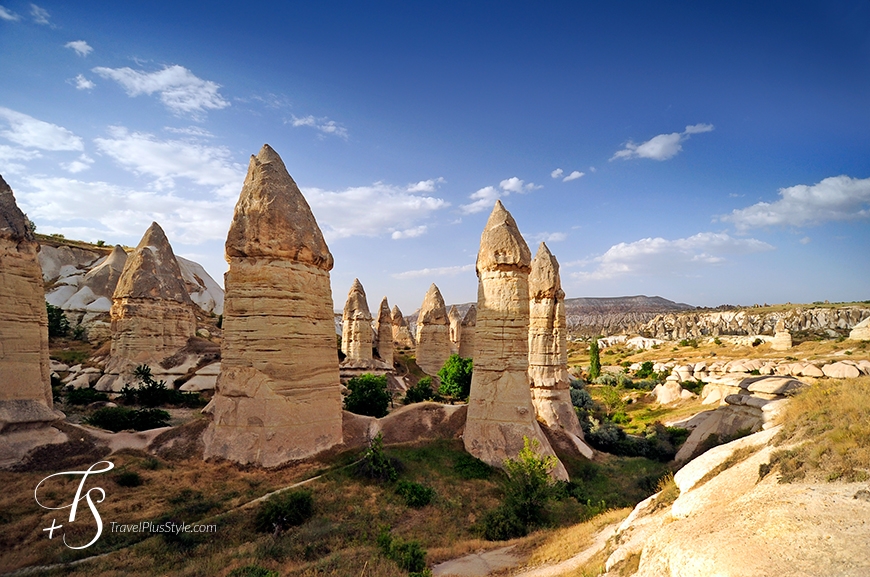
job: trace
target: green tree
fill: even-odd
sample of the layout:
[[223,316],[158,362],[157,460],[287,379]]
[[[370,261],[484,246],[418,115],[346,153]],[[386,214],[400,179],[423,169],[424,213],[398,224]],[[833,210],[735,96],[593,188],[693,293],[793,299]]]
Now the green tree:
[[48,319],[48,327],[49,337],[62,337],[67,335],[70,327],[69,322],[63,310],[59,307],[54,306],[49,303],[46,303],[46,307]]
[[516,459],[505,459],[504,466],[508,479],[506,486],[506,499],[505,504],[519,519],[526,526],[540,524],[544,519],[546,502],[553,496],[554,480],[549,473],[556,467],[558,460],[554,455],[539,455],[540,443],[536,440],[531,440],[524,436],[524,447],[519,453]]
[[344,398],[344,409],[357,414],[371,416],[379,418],[386,415],[392,398],[387,388],[387,381],[386,376],[377,376],[370,374],[365,374],[350,379],[347,386],[351,393]]
[[599,377],[601,373],[601,367],[598,342],[600,336],[594,336],[590,345],[590,358],[589,379],[593,380]]
[[449,396],[457,399],[466,400],[470,393],[473,368],[473,363],[471,358],[463,358],[456,354],[452,354],[447,360],[442,368],[438,371],[438,376],[441,382],[439,389],[439,393],[445,396]]

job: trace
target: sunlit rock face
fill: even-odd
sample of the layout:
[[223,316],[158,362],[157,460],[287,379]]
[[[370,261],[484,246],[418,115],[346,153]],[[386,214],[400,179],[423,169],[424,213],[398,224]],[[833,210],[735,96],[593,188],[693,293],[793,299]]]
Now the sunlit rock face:
[[[112,342],[110,358],[106,364],[106,375],[117,375],[140,364],[156,364],[180,350],[196,332],[196,320],[193,304],[186,289],[180,268],[167,237],[161,227],[155,222],[150,226],[133,252],[127,257],[113,294],[111,311]],[[100,388],[115,388],[99,382]]]
[[208,410],[214,417],[204,436],[206,458],[216,457],[270,467],[313,455],[342,442],[341,399],[329,272],[334,262],[310,208],[276,152],[266,144],[256,156],[252,156],[225,247],[230,270],[226,273],[221,372],[216,385],[216,394]]
[[461,323],[461,336],[459,350],[458,354],[464,358],[473,358],[476,338],[477,307],[473,304],[466,313]]
[[549,427],[564,432],[579,451],[588,457],[592,457],[592,451],[583,441],[583,433],[570,398],[570,380],[567,370],[567,332],[564,301],[565,295],[561,287],[559,264],[546,245],[542,242],[535,257],[532,261],[529,282],[530,319],[528,340],[529,344],[529,373],[533,403],[537,414],[537,419]]
[[378,353],[381,359],[387,366],[392,367],[394,356],[393,333],[392,316],[387,297],[384,297],[381,301],[376,322],[377,347]]
[[348,361],[372,361],[372,316],[369,310],[364,289],[358,278],[354,280],[343,311],[342,324],[342,350]]
[[[477,262],[477,272],[479,280],[474,366],[466,427],[463,438],[466,451],[487,463],[501,467],[507,458],[515,458],[523,447],[525,437],[537,442],[539,452],[548,455],[555,454],[537,422],[530,389],[528,353],[529,331],[529,275],[531,267],[531,254],[513,218],[498,200],[483,231]],[[553,475],[567,480],[567,472],[559,461]]]
[[458,354],[461,340],[461,325],[463,318],[454,304],[448,311],[450,348],[451,354]]
[[416,348],[416,343],[413,335],[407,322],[398,306],[394,305],[391,311],[392,327],[393,343],[395,349],[399,349],[412,350]]
[[443,298],[437,286],[433,283],[427,292],[421,307],[417,322],[416,351],[416,361],[418,366],[429,375],[435,376],[450,356],[451,346],[449,331],[449,319]]
[[50,440],[58,432],[47,425],[64,417],[61,413],[54,411],[49,374],[48,326],[41,269],[37,257],[38,245],[7,183],[0,176],[0,466],[10,465],[32,448]]

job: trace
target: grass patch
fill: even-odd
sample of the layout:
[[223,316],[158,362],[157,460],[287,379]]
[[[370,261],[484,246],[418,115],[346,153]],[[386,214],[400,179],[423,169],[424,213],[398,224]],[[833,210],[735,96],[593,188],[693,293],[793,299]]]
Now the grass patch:
[[783,428],[774,441],[777,445],[799,445],[787,450],[779,450],[773,454],[767,472],[778,470],[780,474],[780,482],[790,482],[802,479],[808,476],[819,477],[832,481],[840,480],[850,482],[864,481],[870,478],[870,421],[867,417],[870,412],[870,375],[852,379],[831,379],[820,381],[797,394],[788,405],[782,417]]
[[606,526],[622,521],[631,512],[631,508],[620,508],[605,512],[588,521],[555,531],[545,539],[543,543],[531,552],[528,562],[530,566],[556,563],[567,560],[592,545],[595,537]]

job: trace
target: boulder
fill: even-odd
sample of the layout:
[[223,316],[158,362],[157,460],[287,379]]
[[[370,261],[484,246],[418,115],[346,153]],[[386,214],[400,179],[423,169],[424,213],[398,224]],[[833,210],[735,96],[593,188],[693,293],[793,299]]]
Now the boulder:
[[[502,467],[506,458],[515,458],[524,447],[524,438],[528,438],[541,454],[555,455],[536,418],[530,387],[528,354],[529,326],[529,275],[531,267],[531,254],[513,218],[498,200],[483,231],[477,260],[478,288],[476,345],[467,420],[463,440],[466,450],[474,456],[493,466]],[[558,460],[553,476],[567,480],[567,471]]]
[[825,376],[832,378],[854,378],[860,376],[861,372],[856,366],[842,362],[835,362],[830,364],[829,364],[822,367],[822,371]]
[[416,361],[418,366],[429,375],[435,376],[451,354],[451,345],[449,335],[449,321],[445,304],[439,289],[436,285],[432,284],[426,294],[420,310],[417,322],[416,349]]
[[870,340],[870,316],[853,327],[849,334],[849,339],[854,340],[865,341]]
[[271,467],[311,456],[342,442],[342,409],[329,272],[334,262],[310,208],[276,152],[266,144],[256,156],[252,156],[225,245],[229,269],[225,278],[225,306],[221,352],[221,368],[212,402],[206,410],[214,418],[203,436],[205,458],[219,457],[241,463]]

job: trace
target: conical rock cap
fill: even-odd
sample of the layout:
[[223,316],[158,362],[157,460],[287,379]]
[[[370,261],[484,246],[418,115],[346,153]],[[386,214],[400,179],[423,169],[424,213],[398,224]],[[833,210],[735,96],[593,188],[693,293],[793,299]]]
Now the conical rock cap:
[[529,289],[531,298],[535,299],[548,298],[556,298],[561,295],[563,296],[559,271],[559,265],[557,260],[548,248],[546,244],[542,241],[531,264],[531,270],[529,278]]
[[359,318],[371,320],[372,317],[368,307],[365,291],[358,278],[353,280],[343,312],[345,318]]
[[448,324],[449,322],[445,303],[438,287],[433,283],[430,287],[426,294],[420,310],[417,323],[419,324]]
[[392,314],[389,306],[387,297],[385,296],[382,300],[379,307],[379,312],[377,320],[379,325],[384,324],[392,324]]
[[517,226],[515,220],[498,199],[482,233],[479,253],[477,259],[477,271],[514,270],[530,271],[531,253]]
[[472,304],[466,313],[462,321],[461,326],[464,327],[472,327],[476,326],[477,314],[477,309],[476,305]]
[[0,237],[8,238],[19,241],[21,240],[34,241],[34,236],[27,226],[25,216],[18,206],[11,188],[0,175]]
[[228,235],[225,247],[227,257],[261,257],[288,260],[310,265],[328,271],[333,268],[333,258],[307,202],[279,156],[269,145],[265,144],[256,156],[252,156]]
[[153,222],[135,249],[127,258],[113,295],[113,299],[124,298],[142,298],[174,301],[187,304],[192,304],[183,281],[179,266],[170,244],[163,230],[157,223]]

